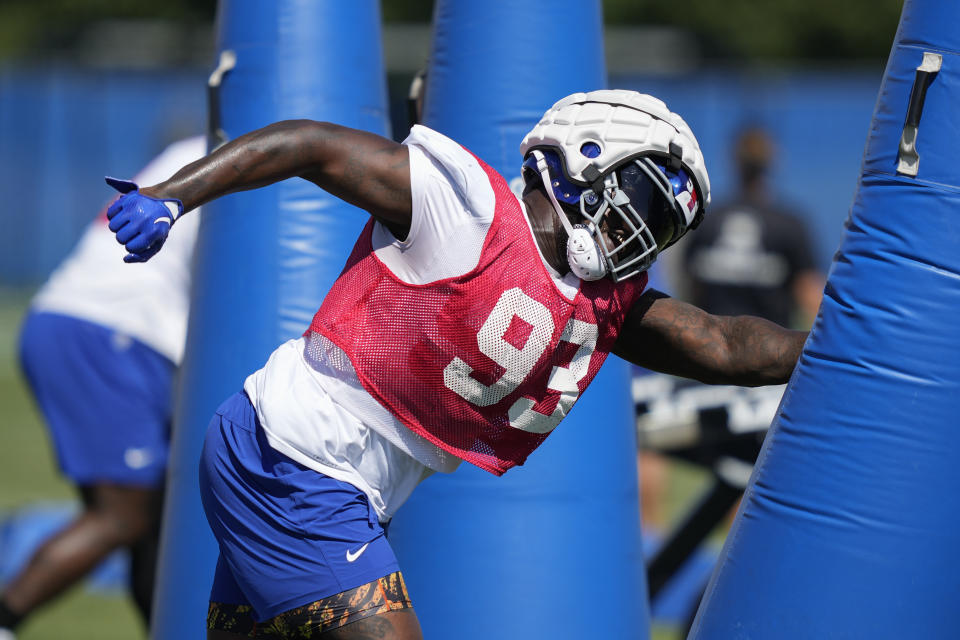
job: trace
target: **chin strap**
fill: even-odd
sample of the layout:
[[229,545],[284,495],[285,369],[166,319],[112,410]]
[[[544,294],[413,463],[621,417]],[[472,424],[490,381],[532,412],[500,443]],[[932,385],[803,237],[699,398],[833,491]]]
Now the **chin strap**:
[[608,272],[607,264],[589,226],[582,224],[572,225],[559,203],[554,192],[547,162],[541,151],[535,149],[532,153],[537,163],[537,169],[540,174],[545,190],[561,223],[568,235],[567,246],[567,257],[568,263],[573,273],[582,280],[591,281],[599,280],[606,276]]

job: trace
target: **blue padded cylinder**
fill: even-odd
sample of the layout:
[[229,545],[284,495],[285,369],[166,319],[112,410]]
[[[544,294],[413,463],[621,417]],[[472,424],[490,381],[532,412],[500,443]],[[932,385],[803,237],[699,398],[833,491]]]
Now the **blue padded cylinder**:
[[[427,638],[647,638],[649,621],[640,545],[634,419],[629,393],[629,370],[613,355],[571,413],[526,464],[499,478],[464,463],[451,477],[432,476],[423,483],[393,519],[390,536]],[[574,92],[605,87],[601,14],[598,1],[548,0],[477,2],[470,0],[439,0],[435,7],[433,41],[425,105],[425,123],[460,142],[509,179],[519,177],[521,138],[557,99]]]
[[[220,403],[242,387],[245,377],[262,366],[273,349],[303,332],[341,268],[368,216],[303,180],[292,179],[267,188],[227,196],[204,207],[196,255],[189,334],[176,417],[152,637],[173,640],[205,637],[205,618],[210,585],[218,552],[203,515],[197,488],[197,467],[205,427]],[[221,91],[222,129],[232,138],[275,121],[293,118],[327,120],[382,134],[388,134],[378,3],[374,0],[274,0],[221,0],[218,12],[218,50],[236,52],[236,67],[224,76]]]
[[[960,128],[956,119],[960,103],[960,5],[936,0],[907,0],[885,73],[868,138],[859,187],[829,277],[820,313],[764,448],[691,635],[700,640],[739,638],[954,638],[960,628],[960,550],[956,533],[960,520],[960,442],[956,435],[960,408],[960,225]],[[897,155],[915,79],[925,51],[942,55],[942,66],[928,87],[915,144],[920,158],[916,177],[897,173]]]

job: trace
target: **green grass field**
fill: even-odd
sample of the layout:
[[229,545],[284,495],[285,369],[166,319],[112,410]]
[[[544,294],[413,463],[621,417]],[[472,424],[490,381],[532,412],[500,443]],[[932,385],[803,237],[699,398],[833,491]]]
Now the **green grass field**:
[[[19,372],[16,360],[16,345],[19,326],[31,292],[0,289],[0,406],[5,407],[0,450],[0,514],[39,501],[74,500],[73,487],[61,477],[54,461],[47,434]],[[134,608],[124,593],[105,594],[88,590],[81,585],[31,617],[18,631],[18,640],[58,640],[68,637],[77,640],[134,640],[147,637]],[[667,517],[675,518],[691,496],[700,489],[706,478],[698,472],[677,466],[670,473]],[[670,627],[654,626],[651,640],[679,640],[678,632]]]

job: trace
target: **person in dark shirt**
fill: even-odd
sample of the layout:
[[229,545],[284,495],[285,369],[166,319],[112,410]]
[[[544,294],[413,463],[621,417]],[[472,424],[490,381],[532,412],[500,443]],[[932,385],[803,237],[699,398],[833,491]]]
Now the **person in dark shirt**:
[[816,265],[806,222],[801,216],[785,207],[769,186],[767,178],[775,157],[775,148],[769,133],[759,126],[751,125],[740,132],[735,145],[735,157],[739,178],[739,190],[734,199],[715,208],[696,234],[690,236],[684,251],[685,272],[690,280],[689,298],[691,302],[712,313],[727,315],[757,315],[787,327],[808,328],[817,312],[823,288],[823,277]]

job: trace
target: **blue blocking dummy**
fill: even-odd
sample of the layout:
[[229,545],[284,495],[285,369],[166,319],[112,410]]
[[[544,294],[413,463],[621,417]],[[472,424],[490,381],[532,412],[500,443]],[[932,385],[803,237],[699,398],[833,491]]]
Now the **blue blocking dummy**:
[[[452,475],[426,479],[395,517],[389,532],[426,638],[486,639],[491,638],[646,638],[649,623],[640,543],[634,421],[627,365],[611,355],[598,376],[568,417],[526,463],[499,478],[465,463]],[[435,6],[433,43],[427,82],[424,123],[463,144],[509,180],[519,177],[521,158],[518,149],[524,135],[556,100],[574,92],[605,88],[601,9],[595,0],[530,0],[523,2],[459,0],[438,0]]]
[[956,638],[960,632],[960,547],[957,532],[960,521],[960,440],[957,429],[960,419],[960,134],[957,116],[960,111],[960,4],[935,0],[907,0],[884,76],[868,138],[859,187],[829,277],[821,310],[768,438],[692,632],[695,639]]
[[[218,550],[203,515],[197,488],[197,467],[206,425],[221,402],[240,389],[246,376],[262,366],[274,348],[303,332],[344,263],[368,216],[303,180],[292,179],[264,189],[231,195],[205,206],[198,241],[188,340],[172,451],[153,637],[168,640],[205,637],[205,619],[210,586]],[[221,0],[218,15],[218,50],[222,64],[211,77],[211,124],[221,137],[232,138],[275,121],[291,118],[327,120],[387,135],[386,95],[382,63],[379,4],[373,0],[271,0]]]

